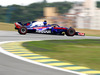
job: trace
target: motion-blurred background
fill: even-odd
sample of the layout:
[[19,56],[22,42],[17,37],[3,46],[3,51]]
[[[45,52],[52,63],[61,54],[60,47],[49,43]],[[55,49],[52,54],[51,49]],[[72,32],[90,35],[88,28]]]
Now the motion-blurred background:
[[[7,5],[7,1],[0,0],[1,4],[0,2],[0,22],[3,22],[0,25],[0,29],[3,30],[1,29],[9,30],[9,29],[6,25],[5,27],[5,23],[12,23],[17,22],[19,21],[24,23],[35,20],[36,21],[42,21],[47,20],[50,24],[52,23],[60,25],[60,26],[69,27],[77,28],[78,31],[82,31],[83,33],[83,31],[89,35],[98,35],[96,36],[100,35],[99,31],[100,29],[100,1],[98,0],[52,0],[50,3],[50,0],[40,0],[34,1],[34,0],[30,2],[30,0],[29,1],[29,5],[28,2],[26,1],[22,2],[21,1],[21,0],[19,1],[19,5],[15,0],[15,4],[14,1],[14,0],[11,3],[10,0],[8,0],[8,4]],[[11,25],[10,30],[14,29],[11,24],[7,24],[7,25]],[[24,2],[25,2],[28,4],[24,4]]]

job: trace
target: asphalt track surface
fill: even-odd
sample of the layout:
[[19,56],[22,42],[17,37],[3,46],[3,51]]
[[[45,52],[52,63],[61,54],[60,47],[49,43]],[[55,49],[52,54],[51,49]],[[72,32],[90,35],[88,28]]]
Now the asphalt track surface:
[[[75,74],[67,72],[62,71],[49,68],[45,67],[30,63],[17,59],[14,58],[4,54],[0,53],[0,75],[78,75],[76,74]],[[54,35],[38,34],[34,34],[32,33],[24,35],[19,35],[18,32],[10,31],[0,31],[0,42],[7,41],[15,41],[30,40],[52,40],[67,39],[100,39],[100,37],[83,36],[76,36],[72,37],[64,36]]]

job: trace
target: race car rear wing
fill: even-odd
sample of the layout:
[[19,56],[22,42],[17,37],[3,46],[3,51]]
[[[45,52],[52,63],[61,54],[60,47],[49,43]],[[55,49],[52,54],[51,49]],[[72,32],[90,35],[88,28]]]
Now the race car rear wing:
[[16,22],[15,25],[15,29],[18,29],[22,26],[24,25],[20,22]]

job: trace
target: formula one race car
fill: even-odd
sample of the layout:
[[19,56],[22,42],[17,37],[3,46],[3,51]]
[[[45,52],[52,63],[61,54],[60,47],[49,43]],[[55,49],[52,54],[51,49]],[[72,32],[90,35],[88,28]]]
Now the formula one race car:
[[85,36],[85,33],[76,32],[75,29],[74,30],[71,26],[70,28],[64,27],[60,27],[59,25],[55,24],[47,24],[47,22],[46,21],[42,22],[33,21],[23,24],[20,22],[16,22],[15,25],[15,29],[17,29],[19,33],[20,34],[25,35],[25,34],[30,32],[34,33],[38,32],[36,33],[42,33],[55,34],[63,35],[72,36],[76,35]]

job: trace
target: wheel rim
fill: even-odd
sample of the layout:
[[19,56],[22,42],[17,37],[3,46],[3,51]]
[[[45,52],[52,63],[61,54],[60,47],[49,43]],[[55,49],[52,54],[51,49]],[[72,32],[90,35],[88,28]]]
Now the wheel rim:
[[26,29],[24,28],[22,28],[21,31],[21,33],[26,33]]
[[73,30],[69,30],[70,35],[73,35],[74,33],[74,31]]

